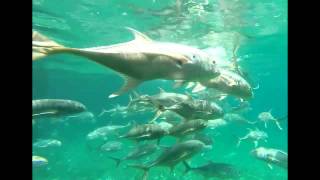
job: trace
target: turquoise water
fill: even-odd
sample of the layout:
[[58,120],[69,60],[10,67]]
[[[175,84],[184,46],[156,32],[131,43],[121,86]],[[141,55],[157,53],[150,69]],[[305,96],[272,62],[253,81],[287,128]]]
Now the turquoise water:
[[[242,40],[237,54],[240,66],[250,75],[252,86],[260,86],[254,92],[254,98],[249,101],[252,110],[241,114],[251,121],[257,120],[259,113],[272,109],[272,114],[276,117],[287,115],[287,2],[283,0],[274,0],[270,1],[262,0],[209,0],[207,5],[202,0],[184,1],[181,10],[182,15],[177,17],[176,13],[174,0],[143,0],[139,1],[131,0],[68,0],[64,1],[46,0],[33,0],[33,29],[68,47],[84,48],[115,44],[130,40],[134,37],[124,28],[128,26],[146,34],[154,40],[179,43],[188,45],[202,49],[217,48],[224,54],[217,54],[226,59],[231,59],[235,33],[241,33]],[[93,122],[90,118],[80,120],[76,118],[61,122],[40,122],[33,125],[33,140],[53,138],[62,141],[62,147],[50,149],[33,149],[33,154],[48,158],[49,164],[39,168],[33,168],[33,179],[47,180],[52,179],[67,180],[116,179],[114,180],[141,179],[143,171],[126,167],[129,161],[121,163],[117,169],[114,162],[107,158],[107,153],[88,150],[87,146],[86,135],[97,128],[111,123],[124,125],[133,120],[142,123],[152,118],[152,113],[136,114],[125,118],[120,115],[114,116],[107,114],[97,118],[102,109],[110,109],[118,104],[124,106],[129,103],[129,92],[112,100],[107,97],[122,86],[123,80],[116,73],[85,58],[76,56],[62,54],[47,57],[41,60],[33,62],[33,99],[51,98],[70,99],[82,102],[96,116]],[[209,134],[214,141],[212,151],[200,153],[188,161],[191,166],[199,166],[209,161],[230,163],[236,166],[241,172],[241,179],[287,179],[287,171],[276,166],[271,170],[267,164],[252,157],[249,153],[254,147],[252,142],[242,142],[240,148],[236,147],[237,137],[244,136],[247,132],[247,128],[252,126],[232,124],[212,130],[206,128],[204,132]],[[268,142],[261,142],[261,146],[279,149],[287,152],[287,120],[280,123],[285,130],[281,131],[273,124],[269,124],[267,130],[261,122],[255,126],[269,134]],[[204,179],[198,174],[193,172],[183,175],[184,169],[183,165],[179,163],[172,174],[166,167],[156,167],[151,169],[149,179]],[[154,80],[143,83],[135,89],[142,94],[157,94],[160,86],[167,91],[184,92],[183,88],[173,90],[171,81]],[[167,137],[161,140],[161,144],[174,145],[174,139]],[[111,154],[116,157],[124,156],[128,152],[126,148],[121,151]],[[137,162],[143,163],[147,162],[157,157],[158,153]],[[124,140],[125,147],[135,146],[133,142]],[[239,103],[233,98],[229,98],[230,104]],[[163,14],[166,9],[173,10],[172,14]]]

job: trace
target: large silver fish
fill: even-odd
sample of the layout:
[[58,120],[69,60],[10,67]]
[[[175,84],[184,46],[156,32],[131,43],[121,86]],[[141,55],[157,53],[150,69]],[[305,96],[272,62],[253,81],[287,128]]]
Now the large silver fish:
[[121,89],[109,96],[110,98],[115,97],[137,86],[145,81],[157,79],[180,80],[195,81],[209,79],[213,78],[219,75],[219,71],[216,68],[215,60],[211,60],[210,56],[201,50],[188,46],[174,43],[160,42],[154,41],[145,35],[131,28],[126,28],[134,34],[135,39],[131,41],[108,46],[104,46],[91,48],[71,48],[65,47],[51,40],[37,32],[33,32],[33,43],[33,61],[51,54],[69,53],[85,57],[95,62],[111,69],[121,74],[125,81],[125,82]]
[[32,116],[33,118],[54,117],[68,116],[84,112],[88,109],[83,104],[77,101],[72,100],[58,99],[39,99],[37,100],[32,100]]

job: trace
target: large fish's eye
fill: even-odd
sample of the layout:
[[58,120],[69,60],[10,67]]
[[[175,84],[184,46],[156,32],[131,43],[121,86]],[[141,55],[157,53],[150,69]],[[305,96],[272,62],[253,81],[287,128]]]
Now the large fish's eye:
[[216,61],[214,60],[211,61],[213,62],[211,63],[216,64]]

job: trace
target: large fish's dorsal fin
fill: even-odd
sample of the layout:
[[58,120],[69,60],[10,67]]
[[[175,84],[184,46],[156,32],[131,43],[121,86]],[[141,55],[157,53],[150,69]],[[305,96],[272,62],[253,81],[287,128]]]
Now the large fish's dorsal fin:
[[158,87],[161,95],[161,93],[166,93],[166,91],[160,87]]
[[128,27],[126,27],[126,29],[133,33],[135,39],[134,39],[135,41],[146,42],[152,42],[153,40],[146,35],[132,28]]
[[113,98],[118,96],[130,90],[131,89],[132,89],[139,85],[142,81],[138,79],[136,79],[132,77],[124,75],[122,75],[123,79],[124,79],[124,83],[121,88],[117,91],[110,95],[109,94],[109,98]]
[[140,97],[140,94],[136,91],[134,89],[132,92],[134,100],[135,99]]

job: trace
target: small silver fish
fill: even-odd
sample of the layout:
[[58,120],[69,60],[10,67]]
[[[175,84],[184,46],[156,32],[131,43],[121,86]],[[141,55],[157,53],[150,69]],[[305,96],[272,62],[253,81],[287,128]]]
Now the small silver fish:
[[48,164],[48,160],[46,158],[39,156],[32,156],[32,163],[33,167],[39,167],[44,166]]
[[37,142],[33,143],[33,147],[40,148],[56,147],[60,147],[62,144],[62,142],[58,140],[54,139],[39,139]]

